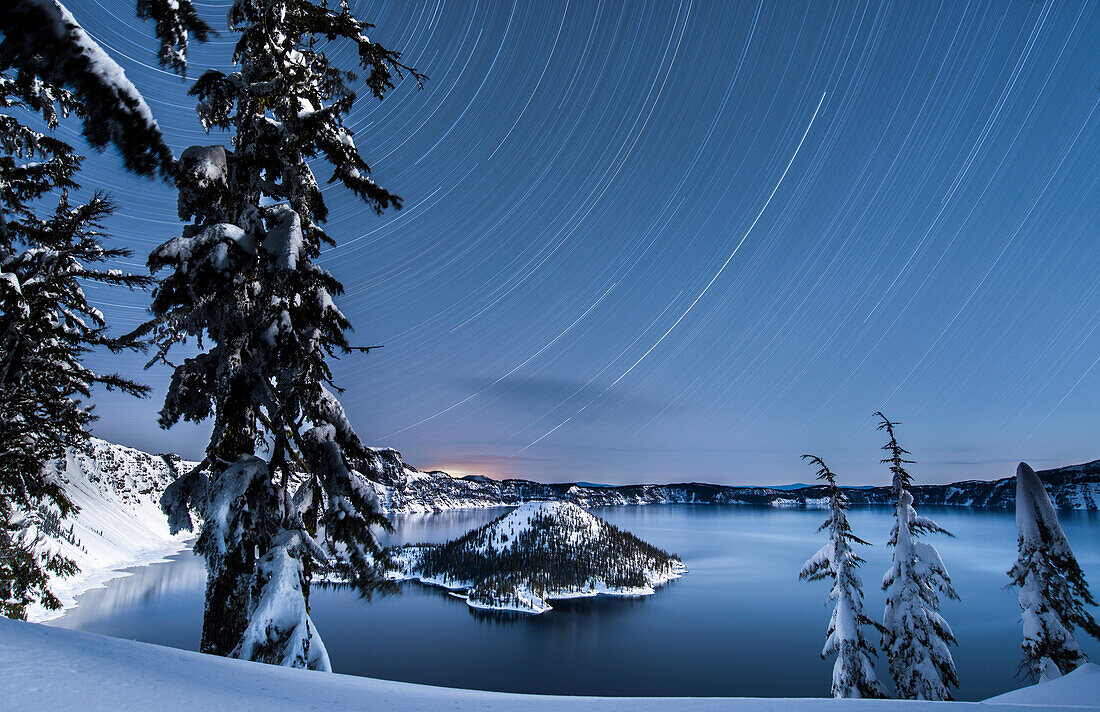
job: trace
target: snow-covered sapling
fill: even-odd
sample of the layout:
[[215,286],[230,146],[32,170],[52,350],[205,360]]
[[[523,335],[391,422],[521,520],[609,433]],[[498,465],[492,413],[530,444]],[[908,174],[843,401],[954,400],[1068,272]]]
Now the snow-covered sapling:
[[883,644],[898,697],[905,699],[952,700],[951,687],[958,684],[957,672],[949,646],[956,642],[951,628],[939,613],[939,595],[957,600],[957,594],[938,552],[933,546],[917,539],[920,535],[928,533],[950,534],[932,520],[918,515],[913,506],[912,479],[904,466],[914,462],[904,458],[910,453],[898,444],[893,428],[900,423],[890,421],[879,411],[876,416],[882,419],[877,429],[886,431],[891,440],[882,448],[891,454],[880,462],[890,464],[893,495],[896,499],[894,524],[888,544],[893,547],[892,565],[883,578],[882,587],[887,594],[883,623]]
[[1023,659],[1020,669],[1031,677],[1044,681],[1060,677],[1088,661],[1074,634],[1077,627],[1100,640],[1100,626],[1085,607],[1098,605],[1090,592],[1083,572],[1062,529],[1048,493],[1036,473],[1025,463],[1019,463],[1016,476],[1016,513],[1019,558],[1008,574],[1012,585],[1019,587],[1019,598],[1023,627]]
[[831,693],[834,698],[883,698],[886,693],[874,670],[872,658],[878,654],[862,632],[866,625],[879,630],[879,625],[864,614],[862,583],[857,571],[864,560],[853,551],[852,544],[869,545],[853,533],[847,519],[848,499],[836,483],[835,475],[819,457],[805,453],[802,457],[818,467],[817,478],[826,482],[830,515],[817,531],[829,530],[829,539],[814,556],[805,562],[799,575],[800,579],[814,581],[828,579],[832,584],[828,599],[834,604],[821,657],[836,655],[833,671]]

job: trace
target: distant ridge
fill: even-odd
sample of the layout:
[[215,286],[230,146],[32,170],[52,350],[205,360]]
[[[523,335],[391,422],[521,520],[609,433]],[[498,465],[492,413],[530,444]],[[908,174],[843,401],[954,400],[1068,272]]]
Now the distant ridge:
[[[768,489],[783,491],[790,491],[814,487],[814,485],[803,483],[796,483],[792,484],[767,486]],[[844,489],[851,490],[875,489],[873,485],[864,485],[862,486],[848,486]]]
[[[479,475],[456,478],[442,472],[422,472],[405,463],[396,449],[376,448],[354,466],[373,486],[388,513],[423,513],[452,509],[512,506],[531,501],[567,501],[586,507],[656,504],[740,505],[782,507],[824,507],[827,494],[823,486],[798,484],[771,487],[718,485],[703,483],[612,485],[592,483],[542,483],[519,479],[496,480]],[[158,518],[157,539],[167,536],[159,528],[159,494],[180,468],[192,466],[173,455],[150,455],[134,449],[93,439],[84,451],[67,455],[67,462],[56,465],[63,471],[80,462],[81,467],[66,478],[66,486],[80,489],[73,493],[89,515],[95,510],[88,498],[113,497],[125,502],[139,502]],[[1002,509],[1014,506],[1014,478],[1008,477],[993,481],[972,480],[942,485],[916,485],[913,490],[917,504]],[[1100,510],[1100,460],[1038,472],[1058,509]],[[889,487],[843,487],[853,506],[886,505],[892,501]],[[97,486],[89,487],[78,473],[86,471]],[[102,532],[102,524],[88,522],[90,526]]]
[[[376,454],[383,455],[386,463],[362,467],[361,471],[375,482],[380,497],[391,513],[429,512],[449,509],[512,506],[531,501],[569,501],[584,507],[660,504],[741,505],[783,507],[825,507],[827,494],[824,486],[798,484],[768,487],[719,485],[703,483],[612,485],[589,483],[543,483],[520,479],[494,480],[480,475],[458,479],[439,473],[422,473],[402,461],[400,454],[393,450],[377,450]],[[1013,476],[993,481],[971,480],[947,484],[917,485],[913,490],[916,504],[923,505],[1005,509],[1014,506],[1015,489]],[[1100,505],[1100,459],[1092,462],[1038,472],[1058,509],[1097,511]],[[893,500],[889,486],[842,487],[854,506],[887,505]]]

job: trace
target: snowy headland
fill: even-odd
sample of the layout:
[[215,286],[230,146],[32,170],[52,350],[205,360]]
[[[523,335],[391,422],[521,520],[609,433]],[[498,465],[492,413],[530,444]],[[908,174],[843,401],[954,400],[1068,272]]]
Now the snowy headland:
[[335,711],[468,712],[548,712],[553,710],[595,712],[634,712],[658,709],[669,712],[785,712],[881,710],[888,712],[928,710],[991,712],[1024,712],[1037,709],[1065,712],[1100,709],[1100,666],[1089,664],[1060,679],[1015,691],[979,703],[888,700],[775,699],[771,698],[628,698],[527,695],[444,688],[265,665],[0,618],[0,711],[51,710],[79,710],[83,712],[114,712],[125,709],[191,712],[198,709],[270,712]]

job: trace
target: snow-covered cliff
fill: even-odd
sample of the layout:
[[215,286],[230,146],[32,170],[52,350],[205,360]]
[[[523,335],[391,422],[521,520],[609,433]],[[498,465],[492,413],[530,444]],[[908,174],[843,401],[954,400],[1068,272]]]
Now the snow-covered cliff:
[[[61,523],[62,533],[57,543],[62,552],[76,562],[81,571],[75,576],[53,581],[52,588],[66,608],[70,608],[76,595],[120,575],[123,568],[157,561],[182,549],[190,535],[172,536],[159,505],[160,495],[181,469],[185,471],[195,465],[172,455],[153,455],[131,448],[92,438],[82,450],[68,450],[65,457],[50,464],[51,474],[62,482],[68,495],[80,510],[76,516]],[[31,620],[44,620],[61,614],[34,607],[30,613]]]

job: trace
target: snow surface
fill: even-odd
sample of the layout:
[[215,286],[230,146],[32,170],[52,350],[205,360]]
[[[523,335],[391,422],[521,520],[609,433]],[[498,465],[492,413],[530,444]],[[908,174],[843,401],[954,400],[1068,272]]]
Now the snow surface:
[[[175,536],[169,533],[168,522],[159,505],[160,494],[175,475],[164,458],[93,438],[84,450],[69,449],[63,459],[50,463],[51,474],[62,479],[66,493],[80,509],[75,517],[63,521],[63,527],[73,526],[73,540],[59,540],[52,543],[60,552],[74,560],[81,570],[75,576],[51,580],[51,588],[63,604],[62,610],[48,611],[40,607],[29,608],[29,620],[42,621],[57,617],[75,605],[75,598],[87,590],[101,586],[108,580],[129,575],[124,569],[155,563],[183,550],[193,535],[189,533]],[[180,460],[177,466],[186,471],[195,464]]]
[[1063,678],[978,703],[865,700],[738,698],[630,698],[529,695],[452,689],[279,667],[213,656],[0,618],[0,677],[3,681],[0,711],[77,710],[81,712],[226,710],[245,712],[357,711],[450,712],[545,712],[561,710],[592,712],[635,712],[646,709],[673,712],[812,712],[904,711],[1015,712],[1038,709],[1063,712],[1100,709],[1100,667],[1090,664]]
[[1100,707],[1100,665],[1088,663],[1065,675],[1050,681],[1013,691],[991,698],[990,702],[1004,702],[1041,707],[1054,704],[1067,705],[1076,705],[1086,709],[1095,709]]

